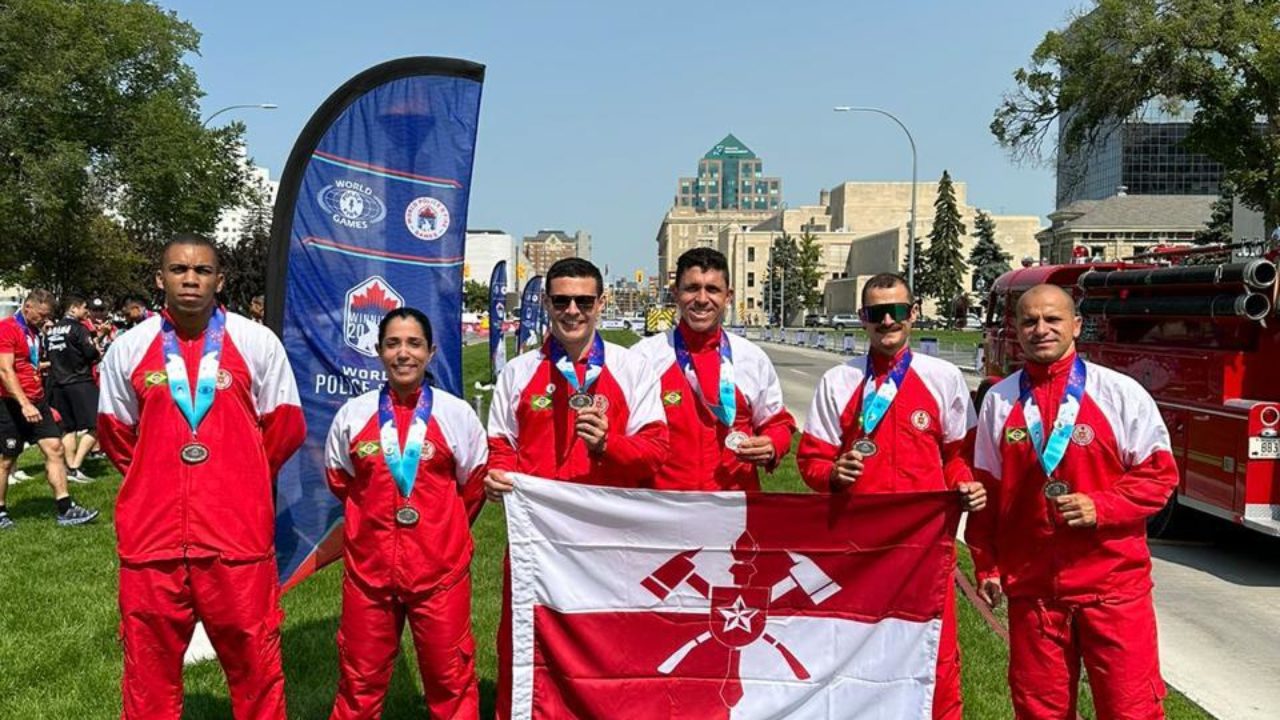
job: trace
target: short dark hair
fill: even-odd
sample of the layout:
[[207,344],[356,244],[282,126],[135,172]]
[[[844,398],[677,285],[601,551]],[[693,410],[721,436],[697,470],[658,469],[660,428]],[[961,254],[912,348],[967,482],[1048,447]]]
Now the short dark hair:
[[546,274],[544,292],[550,294],[551,284],[554,279],[563,277],[570,278],[593,278],[597,285],[597,296],[603,294],[604,288],[602,275],[598,267],[589,261],[578,257],[569,257],[557,261],[551,265]]
[[87,304],[85,298],[74,294],[69,294],[64,297],[62,302],[63,306],[63,312],[69,311],[74,307]]
[[416,320],[422,328],[428,346],[433,346],[433,336],[431,322],[424,312],[412,307],[401,307],[389,311],[379,323],[378,334],[378,347],[382,345],[390,322],[397,319],[409,319]]
[[906,289],[909,303],[914,304],[915,299],[910,287],[904,277],[900,274],[887,272],[877,274],[868,279],[864,285],[861,292],[861,305],[866,305],[866,299],[867,291],[871,289],[889,289],[900,286]]
[[724,276],[727,288],[730,283],[729,270],[727,260],[724,254],[717,250],[709,247],[695,247],[681,254],[677,261],[675,278],[678,285],[686,271],[692,268],[697,268],[704,272],[713,271],[720,271]]
[[147,303],[146,299],[139,295],[133,294],[125,296],[120,305],[120,309],[125,309],[132,305],[136,305],[145,309],[147,308]]
[[215,260],[215,270],[221,271],[222,262],[217,245],[206,236],[195,233],[180,233],[175,235],[162,245],[160,256],[161,264],[169,249],[175,246],[183,245],[209,248],[213,253]]
[[36,288],[29,291],[25,299],[25,303],[29,303],[39,305],[47,305],[52,308],[55,304],[55,297],[50,291],[40,288]]

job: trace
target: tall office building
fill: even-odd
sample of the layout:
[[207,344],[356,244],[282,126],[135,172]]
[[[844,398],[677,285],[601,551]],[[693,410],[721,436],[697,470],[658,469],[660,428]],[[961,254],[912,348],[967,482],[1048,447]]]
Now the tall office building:
[[677,208],[690,208],[701,211],[759,211],[776,210],[781,204],[781,178],[763,176],[762,159],[730,133],[699,160],[697,177],[680,177],[675,204]]
[[522,243],[522,254],[529,264],[525,279],[538,275],[544,275],[553,263],[561,259],[575,256],[590,260],[590,235],[582,230],[577,231],[571,236],[563,230],[539,230],[535,235],[524,237]]
[[[1129,195],[1218,195],[1223,174],[1222,166],[1203,155],[1192,152],[1183,145],[1191,126],[1186,117],[1157,114],[1148,118],[1127,120],[1115,124],[1101,135],[1093,146],[1074,153],[1058,152],[1056,208],[1061,209],[1079,200],[1103,200],[1123,192]],[[1064,115],[1059,121],[1059,137],[1063,132],[1070,116]]]

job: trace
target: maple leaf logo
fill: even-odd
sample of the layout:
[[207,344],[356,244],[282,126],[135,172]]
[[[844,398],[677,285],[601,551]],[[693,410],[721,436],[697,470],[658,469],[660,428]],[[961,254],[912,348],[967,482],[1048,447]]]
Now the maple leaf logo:
[[400,304],[396,298],[387,293],[383,286],[375,280],[365,292],[356,295],[352,298],[351,306],[354,311],[361,312],[372,312],[383,314],[397,308]]

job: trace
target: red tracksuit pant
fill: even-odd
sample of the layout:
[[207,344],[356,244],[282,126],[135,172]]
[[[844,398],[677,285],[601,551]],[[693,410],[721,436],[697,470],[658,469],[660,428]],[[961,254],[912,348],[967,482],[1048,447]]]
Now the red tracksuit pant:
[[344,579],[342,615],[337,638],[340,670],[339,686],[331,720],[380,719],[406,619],[411,629],[430,717],[439,720],[475,720],[479,715],[478,689],[474,663],[474,645],[470,617],[471,588],[469,574],[465,574],[450,586],[436,588],[425,594],[405,595],[369,592],[348,577]]
[[161,720],[181,718],[183,703],[183,657],[199,618],[203,623],[228,679],[233,716],[239,720],[285,719],[285,698],[279,633],[284,613],[280,610],[278,577],[274,559],[243,563],[225,562],[215,558],[181,559],[135,564],[121,563],[119,593],[124,669],[122,685],[123,719]]
[[963,703],[961,685],[961,660],[958,644],[955,587],[955,583],[949,579],[942,621],[939,652],[936,668],[936,681],[932,717],[936,720],[961,720],[963,715]]
[[1079,604],[1058,603],[1050,601],[1012,600],[1009,607],[1010,653],[1009,679],[1016,716],[1021,720],[1064,720],[1075,717],[1081,660],[1087,670],[1098,720],[1161,720],[1164,716],[1162,701],[1166,691],[1159,672],[1156,620],[1150,592],[1133,600]]

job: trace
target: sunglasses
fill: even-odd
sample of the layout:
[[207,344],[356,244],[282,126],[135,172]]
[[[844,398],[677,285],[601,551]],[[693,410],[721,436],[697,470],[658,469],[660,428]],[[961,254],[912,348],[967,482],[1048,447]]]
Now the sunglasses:
[[892,318],[893,322],[905,322],[910,316],[912,308],[911,303],[885,303],[861,307],[859,315],[863,323],[874,324],[881,324],[886,315]]
[[583,312],[589,312],[593,309],[598,298],[593,295],[549,295],[548,297],[553,309],[560,311],[564,311],[568,309],[571,303],[576,304],[579,310]]

